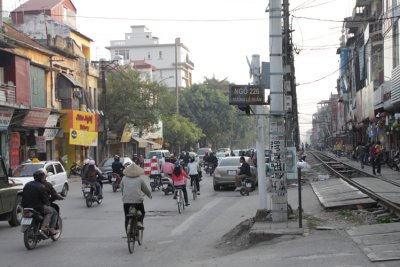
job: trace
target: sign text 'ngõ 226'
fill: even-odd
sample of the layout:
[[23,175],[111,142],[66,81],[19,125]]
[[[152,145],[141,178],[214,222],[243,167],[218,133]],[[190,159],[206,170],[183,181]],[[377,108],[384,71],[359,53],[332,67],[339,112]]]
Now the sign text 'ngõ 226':
[[238,105],[242,104],[251,105],[264,105],[265,103],[265,90],[262,88],[258,86],[254,85],[230,85],[229,88],[229,104],[232,105]]

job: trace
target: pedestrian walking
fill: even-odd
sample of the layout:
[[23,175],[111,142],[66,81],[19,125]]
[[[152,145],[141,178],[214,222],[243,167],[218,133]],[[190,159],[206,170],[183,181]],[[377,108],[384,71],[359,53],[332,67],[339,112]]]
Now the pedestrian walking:
[[362,170],[364,167],[364,160],[366,151],[365,150],[365,146],[360,142],[359,142],[356,148],[356,158],[360,161],[361,167]]
[[381,150],[382,152],[381,142],[378,140],[376,143],[374,151],[375,155],[376,169],[377,175],[381,176],[381,161],[382,155]]
[[371,146],[369,148],[369,160],[371,164],[372,168],[372,171],[375,176],[376,174],[376,170],[375,172],[376,167],[375,154],[375,143],[376,142],[372,141]]

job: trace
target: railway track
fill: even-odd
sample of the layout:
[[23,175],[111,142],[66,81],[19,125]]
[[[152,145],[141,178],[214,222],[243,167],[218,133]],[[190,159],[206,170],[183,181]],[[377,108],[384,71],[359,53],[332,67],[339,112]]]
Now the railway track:
[[378,187],[382,184],[382,188],[388,184],[396,190],[400,191],[400,183],[383,177],[378,177],[369,173],[363,171],[345,163],[332,156],[323,152],[317,151],[309,151],[308,153],[314,157],[334,176],[342,179],[368,196],[375,201],[380,205],[394,212],[397,217],[400,217],[400,205],[394,202],[387,197],[383,194],[379,194],[374,192],[373,188],[367,187],[356,181],[362,178],[370,178],[377,179],[375,183]]

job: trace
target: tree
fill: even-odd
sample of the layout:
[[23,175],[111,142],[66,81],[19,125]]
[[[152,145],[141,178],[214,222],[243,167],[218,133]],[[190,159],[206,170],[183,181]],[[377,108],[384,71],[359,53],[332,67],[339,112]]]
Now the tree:
[[189,144],[195,143],[201,138],[203,134],[201,129],[199,128],[187,118],[181,116],[176,114],[164,118],[163,123],[164,129],[164,138],[170,145],[170,150],[173,151],[180,152],[181,148]]
[[[161,108],[158,101],[161,89],[159,84],[151,81],[141,79],[137,71],[128,66],[123,66],[114,68],[114,71],[107,73],[107,88],[106,103],[107,117],[110,130],[121,133],[125,124],[130,123],[142,130],[147,129],[158,122],[160,117]],[[104,98],[103,94],[100,99],[100,102],[104,109]]]

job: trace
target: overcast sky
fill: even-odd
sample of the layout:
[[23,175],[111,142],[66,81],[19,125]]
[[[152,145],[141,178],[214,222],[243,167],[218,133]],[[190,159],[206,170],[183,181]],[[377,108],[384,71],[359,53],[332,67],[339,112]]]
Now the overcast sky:
[[[195,83],[203,82],[204,77],[222,79],[226,79],[237,84],[246,84],[251,82],[246,57],[250,59],[253,54],[259,54],[262,61],[269,61],[269,30],[268,15],[265,11],[269,1],[253,0],[153,0],[140,1],[124,0],[103,1],[95,0],[72,0],[77,10],[77,30],[94,40],[92,47],[92,59],[110,58],[110,54],[104,47],[110,45],[110,40],[124,40],[124,34],[131,31],[130,25],[146,25],[160,43],[173,43],[176,37],[180,37],[182,42],[189,48],[191,61],[195,64],[193,78]],[[293,27],[293,40],[297,53],[295,59],[297,89],[300,117],[300,128],[303,139],[306,131],[311,128],[312,114],[317,111],[317,103],[322,100],[328,100],[331,93],[336,93],[336,79],[338,78],[339,58],[336,54],[344,18],[351,15],[355,0],[290,0],[291,20]],[[4,10],[9,11],[20,5],[25,0],[3,0]]]

